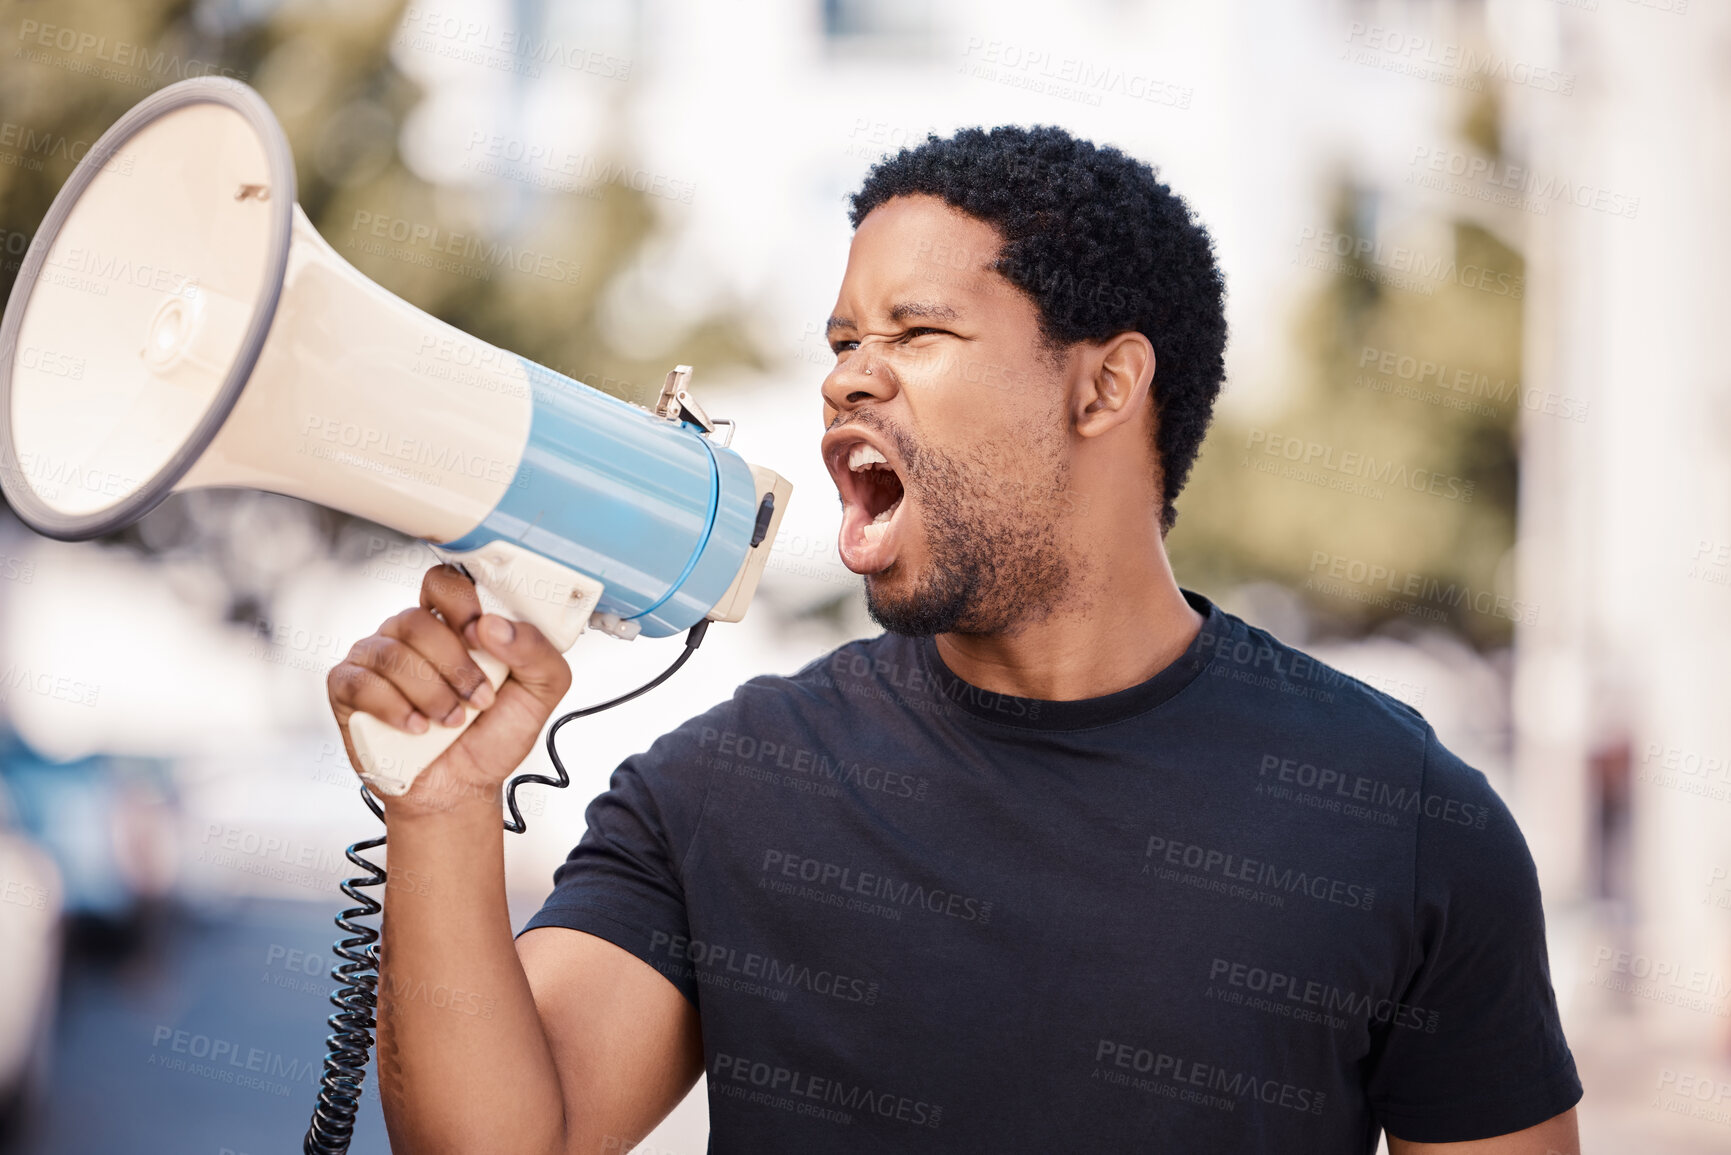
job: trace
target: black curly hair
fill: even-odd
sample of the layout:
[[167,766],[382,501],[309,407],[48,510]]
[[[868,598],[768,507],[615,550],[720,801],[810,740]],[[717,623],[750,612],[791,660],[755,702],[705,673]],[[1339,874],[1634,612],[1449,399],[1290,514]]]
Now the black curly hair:
[[1162,530],[1169,530],[1177,517],[1174,504],[1199,451],[1224,376],[1225,288],[1208,231],[1150,166],[1110,146],[1098,147],[1055,126],[968,128],[899,151],[875,164],[851,200],[850,221],[855,229],[872,210],[895,196],[928,194],[997,229],[1003,242],[991,267],[1031,298],[1039,314],[1042,343],[1053,350],[1134,330],[1146,335],[1156,352],[1154,446],[1162,491]]

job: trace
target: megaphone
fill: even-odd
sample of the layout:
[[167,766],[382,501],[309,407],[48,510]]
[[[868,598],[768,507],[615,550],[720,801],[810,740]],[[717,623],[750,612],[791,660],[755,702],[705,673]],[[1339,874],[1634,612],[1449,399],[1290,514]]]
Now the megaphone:
[[[472,337],[395,297],[340,258],[297,204],[293,160],[283,130],[258,92],[232,79],[203,77],[168,85],[135,105],[91,146],[53,202],[26,254],[0,324],[0,486],[19,517],[37,532],[63,540],[82,540],[127,527],[172,493],[207,487],[248,487],[303,498],[420,537],[474,577],[485,607],[534,624],[563,652],[590,625],[621,637],[668,636],[704,621],[740,621],[752,600],[792,488],[786,480],[731,450],[732,423],[710,417],[689,392],[689,366],[674,369],[652,408],[629,403]],[[362,777],[378,791],[399,795],[463,730],[436,726],[417,736],[358,712],[349,723]],[[508,671],[491,655],[471,651],[496,688]]]

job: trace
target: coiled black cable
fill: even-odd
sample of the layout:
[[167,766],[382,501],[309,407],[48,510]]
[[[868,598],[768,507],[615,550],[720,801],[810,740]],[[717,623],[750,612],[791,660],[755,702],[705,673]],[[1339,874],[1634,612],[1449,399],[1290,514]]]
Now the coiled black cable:
[[[386,844],[384,834],[349,845],[344,855],[369,875],[343,880],[339,889],[360,905],[344,911],[335,920],[338,927],[352,936],[333,944],[333,953],[344,961],[332,967],[330,977],[343,984],[329,999],[339,1010],[327,1020],[334,1033],[329,1036],[320,1093],[303,1147],[305,1155],[343,1154],[349,1147],[373,1038],[378,978],[376,945],[379,930],[352,920],[381,912],[382,904],[356,887],[382,885],[386,879],[386,869],[362,857],[360,853]],[[364,784],[360,796],[377,818],[384,820],[383,808]]]
[[[333,945],[334,954],[346,961],[332,967],[330,977],[343,985],[330,998],[337,1011],[327,1021],[334,1033],[327,1037],[327,1052],[318,1100],[303,1145],[303,1155],[346,1155],[352,1136],[367,1064],[374,1044],[378,981],[378,929],[353,920],[382,912],[382,904],[355,888],[383,885],[388,877],[386,869],[359,854],[387,844],[385,834],[349,845],[344,856],[370,874],[344,880],[339,889],[359,905],[341,912],[334,924],[350,936]],[[520,785],[535,783],[565,789],[571,780],[556,751],[555,736],[566,723],[620,705],[662,684],[687,661],[702,641],[709,623],[705,618],[689,630],[682,653],[660,674],[636,689],[596,705],[563,714],[548,728],[546,747],[557,777],[523,773],[508,780],[504,799],[511,816],[503,829],[518,834],[527,829],[514,797]],[[366,786],[361,786],[362,799],[375,816],[384,821],[384,809]]]

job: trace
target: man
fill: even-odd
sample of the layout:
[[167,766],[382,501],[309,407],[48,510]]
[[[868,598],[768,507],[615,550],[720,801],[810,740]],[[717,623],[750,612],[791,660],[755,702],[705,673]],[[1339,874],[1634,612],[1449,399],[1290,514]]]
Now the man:
[[[459,695],[484,711],[413,791],[386,800],[391,866],[431,884],[387,893],[379,1035],[380,1093],[399,1152],[616,1152],[640,1141],[706,1071],[714,1152],[1373,1152],[1385,1127],[1394,1153],[1574,1154],[1579,1084],[1550,989],[1537,878],[1522,836],[1483,776],[1451,756],[1417,712],[1291,649],[1176,584],[1162,544],[1222,380],[1223,290],[1208,234],[1146,165],[1047,127],[935,136],[877,165],[853,201],[855,236],[829,329],[837,363],[823,383],[823,453],[842,499],[839,547],[885,634],[846,645],[788,677],[761,676],[620,765],[543,907],[514,944],[505,903],[498,787],[527,754],[571,679],[563,658],[532,628],[480,614],[472,586],[447,569],[428,572],[420,608],[394,617],[331,673],[331,701],[340,725],[358,708],[409,729],[461,715]],[[484,647],[512,669],[495,700],[464,646]],[[408,993],[442,986],[466,995],[443,1008]]]

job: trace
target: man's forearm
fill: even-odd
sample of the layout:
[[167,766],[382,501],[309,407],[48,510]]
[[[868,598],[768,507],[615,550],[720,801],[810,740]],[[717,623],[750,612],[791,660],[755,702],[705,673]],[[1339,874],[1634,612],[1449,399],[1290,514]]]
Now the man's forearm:
[[380,1096],[394,1152],[403,1155],[439,1152],[551,1154],[563,1150],[564,1109],[553,1056],[513,942],[504,884],[502,826],[499,807],[492,799],[472,799],[439,814],[402,816],[388,820],[388,866],[380,964],[378,1058]]

